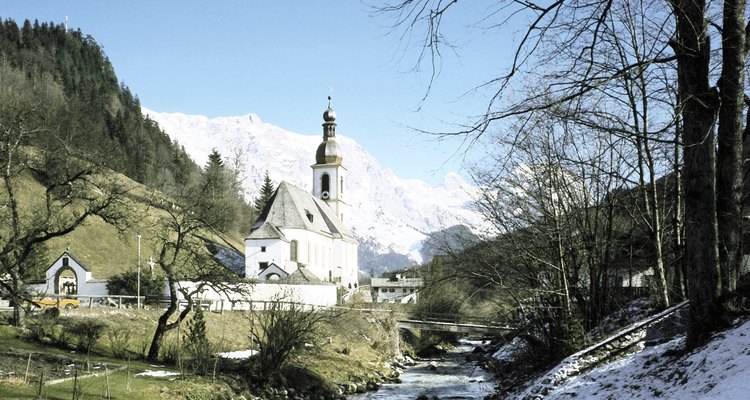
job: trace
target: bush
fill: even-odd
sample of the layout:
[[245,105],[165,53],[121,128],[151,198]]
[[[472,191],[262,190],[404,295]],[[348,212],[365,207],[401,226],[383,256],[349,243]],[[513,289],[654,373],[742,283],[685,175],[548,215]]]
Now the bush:
[[[109,295],[128,295],[133,296],[137,295],[138,278],[137,271],[126,271],[120,275],[111,277],[106,284]],[[154,298],[158,299],[163,296],[164,286],[164,282],[161,278],[149,276],[152,274],[142,274],[141,275],[140,295],[149,298]]]
[[125,329],[116,329],[112,328],[107,330],[107,337],[110,350],[115,358],[126,359],[132,339],[131,332]]
[[25,336],[29,339],[41,343],[47,341],[55,343],[57,336],[55,332],[57,322],[57,318],[42,315],[31,320],[27,324],[27,328],[25,331]]
[[197,307],[193,317],[188,323],[188,331],[183,344],[191,361],[191,365],[194,373],[203,373],[210,364],[210,359],[214,351],[207,337],[206,323],[202,309]]
[[103,322],[93,319],[88,319],[79,321],[70,325],[65,329],[68,333],[76,338],[77,344],[77,348],[82,351],[84,351],[88,354],[93,346],[104,333],[107,325]]

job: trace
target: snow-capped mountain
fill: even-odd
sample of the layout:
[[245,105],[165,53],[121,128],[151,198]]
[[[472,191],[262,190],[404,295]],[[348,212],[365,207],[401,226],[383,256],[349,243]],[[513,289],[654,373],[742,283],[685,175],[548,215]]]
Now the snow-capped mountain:
[[[346,199],[349,209],[344,215],[344,223],[350,227],[360,242],[360,267],[365,271],[379,272],[386,269],[422,262],[420,251],[427,235],[457,225],[475,228],[482,225],[480,216],[469,209],[477,189],[454,173],[447,174],[440,186],[432,187],[420,180],[407,180],[397,177],[391,170],[383,169],[375,158],[351,138],[337,134],[336,139],[341,148],[344,166],[347,170],[347,186]],[[245,173],[244,188],[250,199],[258,194],[266,169],[274,183],[286,181],[308,191],[312,189],[312,172],[310,167],[315,161],[315,152],[323,135],[301,135],[264,122],[255,113],[242,116],[209,118],[204,116],[175,113],[161,113],[145,109],[143,113],[150,116],[172,139],[177,141],[199,165],[206,165],[209,153],[215,148],[228,160],[238,159],[242,161]]]

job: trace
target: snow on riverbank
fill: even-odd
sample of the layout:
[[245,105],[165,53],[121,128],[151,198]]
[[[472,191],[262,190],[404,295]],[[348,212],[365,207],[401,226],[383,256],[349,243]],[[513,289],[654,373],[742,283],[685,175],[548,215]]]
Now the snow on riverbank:
[[[705,346],[683,355],[676,355],[684,345],[685,336],[679,336],[667,342],[646,348],[642,351],[572,378],[560,386],[551,390],[544,399],[655,399],[739,399],[748,398],[750,391],[750,321],[740,321],[732,328],[724,332],[717,333],[712,341]],[[531,393],[522,393],[517,398],[523,398]]]

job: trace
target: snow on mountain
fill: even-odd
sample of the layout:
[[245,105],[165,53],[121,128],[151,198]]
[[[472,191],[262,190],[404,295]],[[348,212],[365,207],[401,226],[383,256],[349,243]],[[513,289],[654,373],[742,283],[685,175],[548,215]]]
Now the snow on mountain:
[[[420,180],[407,180],[399,178],[390,170],[382,168],[376,159],[350,137],[337,134],[336,139],[342,150],[344,166],[347,170],[347,184],[344,199],[350,207],[344,214],[344,223],[348,225],[360,242],[360,266],[367,264],[367,254],[362,254],[362,250],[372,251],[376,255],[406,255],[411,262],[421,262],[420,250],[427,234],[458,225],[474,228],[482,226],[481,216],[469,209],[477,189],[464,181],[457,173],[446,174],[443,184],[433,187]],[[309,192],[312,187],[312,172],[310,167],[315,161],[315,152],[322,139],[322,129],[320,135],[304,135],[288,131],[269,123],[265,123],[255,114],[240,116],[209,118],[204,116],[175,113],[161,113],[145,109],[144,113],[150,116],[172,139],[177,141],[199,165],[205,165],[212,149],[216,148],[226,160],[239,159],[244,166],[245,175],[244,188],[250,199],[258,194],[266,169],[275,184],[285,180]]]

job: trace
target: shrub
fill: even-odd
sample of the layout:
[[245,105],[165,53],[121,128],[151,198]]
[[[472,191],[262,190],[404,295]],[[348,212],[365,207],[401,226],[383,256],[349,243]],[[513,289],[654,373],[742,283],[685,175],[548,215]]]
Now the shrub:
[[204,372],[209,363],[214,350],[207,337],[206,323],[202,309],[198,307],[195,312],[193,317],[188,323],[188,330],[184,344],[187,354],[191,359],[191,364],[194,373]]
[[85,320],[79,321],[69,325],[65,330],[72,336],[76,337],[78,349],[89,354],[92,347],[104,333],[107,326],[105,323],[94,319],[87,319]]
[[112,328],[107,330],[107,337],[110,350],[115,358],[126,359],[132,339],[131,332],[126,329],[116,329]]
[[[109,295],[128,295],[135,296],[139,290],[137,290],[138,282],[137,271],[126,271],[120,275],[112,276],[106,284]],[[164,283],[163,279],[142,273],[140,281],[140,295],[152,299],[160,299],[163,295],[164,287]]]

